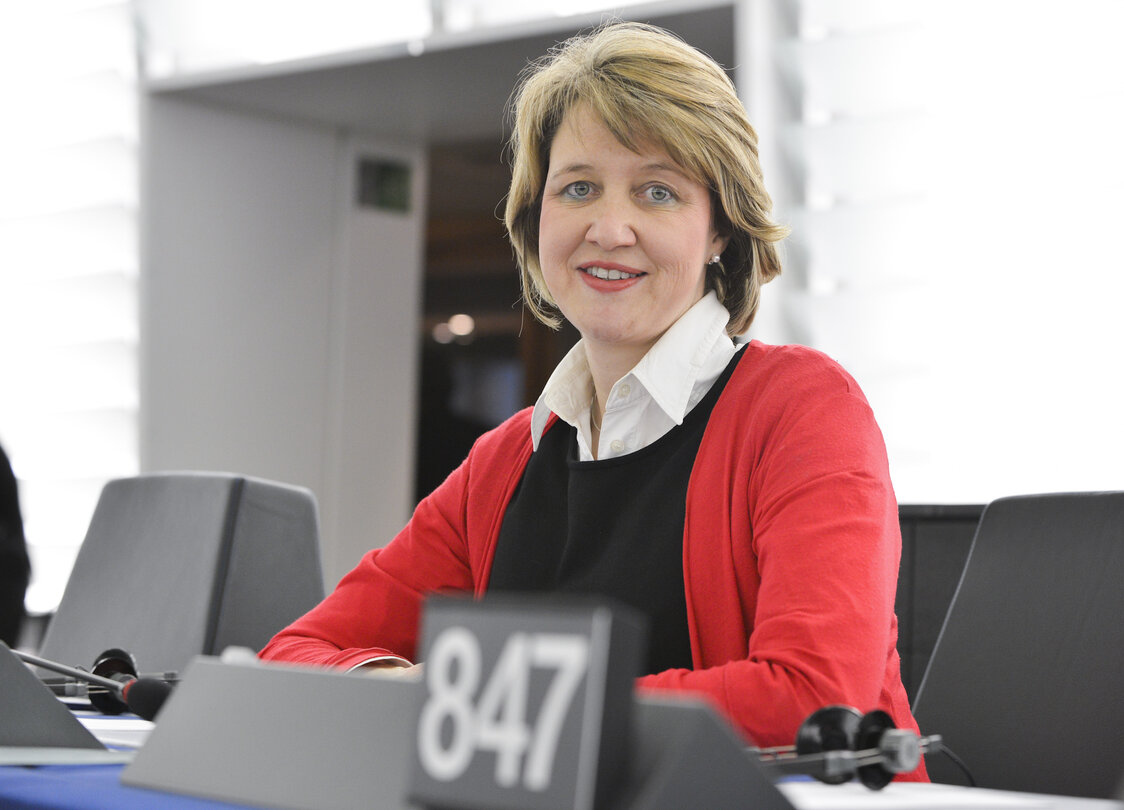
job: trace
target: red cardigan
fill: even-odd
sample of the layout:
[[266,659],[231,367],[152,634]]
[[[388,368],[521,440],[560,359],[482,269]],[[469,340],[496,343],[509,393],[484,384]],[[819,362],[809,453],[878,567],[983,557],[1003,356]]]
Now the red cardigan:
[[[688,691],[706,696],[758,746],[789,745],[805,716],[832,703],[888,711],[898,727],[917,730],[900,676],[894,604],[901,544],[896,502],[890,480],[884,442],[867,401],[852,378],[825,355],[803,347],[766,345],[751,341],[715,407],[702,440],[688,486],[682,558],[694,669],[666,671],[638,679],[641,689]],[[418,507],[410,521],[387,547],[370,551],[321,604],[278,634],[260,654],[263,658],[346,668],[382,653],[414,659],[421,597],[435,590],[485,591],[504,512],[532,452],[529,408],[479,439],[462,465]],[[923,765],[907,778],[926,779]]]

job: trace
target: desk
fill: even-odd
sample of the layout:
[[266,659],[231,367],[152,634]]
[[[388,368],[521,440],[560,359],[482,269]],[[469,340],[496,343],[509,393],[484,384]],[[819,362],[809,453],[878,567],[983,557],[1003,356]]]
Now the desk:
[[[120,777],[125,764],[66,764],[37,766],[0,766],[0,808],[7,810],[216,810],[254,806],[199,798],[121,784]],[[870,791],[855,781],[840,785],[830,785],[799,777],[777,786],[797,810],[1124,810],[1124,804],[1115,801],[966,788],[948,785],[893,783],[881,791]],[[134,745],[143,745],[147,723],[131,716],[107,717],[80,712],[81,722],[105,744],[131,739]],[[396,809],[403,806],[394,800],[391,805]]]
[[[247,806],[199,799],[122,785],[119,780],[122,765],[88,765],[84,766],[0,767],[0,807],[27,810],[211,810]],[[878,792],[872,792],[856,783],[834,786],[808,781],[780,784],[780,789],[798,810],[968,810],[1118,810],[1124,805],[1107,800],[1049,796],[923,784],[893,784]]]
[[[31,810],[136,810],[152,808],[156,810],[198,810],[202,808],[238,807],[236,805],[123,785],[119,779],[125,765],[118,762],[110,764],[53,764],[30,766],[7,765],[0,767],[0,809],[17,808]],[[102,743],[114,749],[110,754],[127,756],[131,753],[128,749],[142,745],[152,724],[131,715],[107,716],[92,711],[78,709],[74,714]],[[85,751],[80,753],[94,757],[107,752]],[[65,763],[67,749],[51,749],[59,751]]]
[[[408,754],[421,707],[421,683],[404,679],[222,661],[201,657],[194,662],[154,725],[129,717],[85,716],[81,721],[104,744],[120,741],[140,746],[131,764],[0,765],[0,808],[31,810],[104,810],[123,808],[234,808],[272,804],[302,810],[349,809],[355,806],[409,810],[411,760]],[[633,703],[627,741],[631,756],[616,795],[621,804],[634,808],[677,810],[689,805],[709,810],[773,807],[800,810],[1122,810],[1118,802],[921,784],[893,784],[876,793],[857,784],[827,785],[807,780],[782,783],[779,792],[747,756],[743,745],[705,703],[647,697]],[[29,756],[77,750],[43,742],[49,749],[6,748],[10,762],[43,762]],[[118,752],[89,747],[77,749],[87,764],[91,753],[117,757]],[[46,700],[45,707],[59,707],[44,689]],[[63,719],[74,724],[73,716],[63,710]],[[219,796],[224,802],[195,797]]]
[[[122,784],[123,764],[55,764],[39,766],[0,765],[0,808],[24,810],[191,810],[248,807],[253,804],[213,800]],[[856,782],[833,786],[803,778],[778,785],[795,810],[1124,810],[1124,805],[1114,801],[965,788],[945,785],[893,783],[881,791],[871,791]],[[263,734],[236,735],[231,728],[221,734],[228,746],[219,745],[213,735],[193,736],[170,760],[176,773],[220,773],[243,765],[256,754],[265,753],[269,770],[257,771],[254,784],[277,783],[279,756],[270,749],[271,738],[292,736],[293,728],[303,728],[298,761],[309,765],[290,768],[309,789],[302,800],[287,792],[277,800],[321,810],[326,779],[338,779],[341,773],[323,770],[316,758],[330,757],[330,747],[317,740],[314,726],[299,720],[299,703],[278,698],[264,702],[263,709],[276,723]],[[342,693],[345,702],[365,730],[413,716],[400,707],[410,684],[394,680],[377,682],[367,678],[269,669],[264,671],[201,663],[192,684],[201,685],[214,676],[246,678],[261,692],[277,680],[314,683],[321,692]],[[353,795],[366,796],[382,787],[383,810],[402,810],[411,806],[399,800],[405,788],[404,762],[386,762],[400,746],[374,736],[362,747],[362,759],[372,771],[372,758],[380,758],[387,767],[375,784]],[[110,717],[80,713],[83,723],[102,743],[139,745],[151,754],[161,730],[130,716]],[[216,719],[190,703],[191,690],[183,690],[178,701],[170,701],[160,723],[186,722],[193,726],[214,726]],[[739,809],[746,806],[746,794],[726,789],[699,810]],[[637,740],[649,741],[659,736],[659,726],[650,724],[660,714],[645,710],[635,715]],[[217,697],[244,693],[227,682],[222,690],[202,690],[210,707],[221,714],[231,711]],[[389,737],[400,742],[408,733],[403,726]],[[334,678],[330,691],[319,688],[326,677]],[[237,801],[263,801],[256,793]],[[236,794],[219,792],[208,794],[231,797]],[[648,745],[641,741],[637,754]],[[289,707],[279,714],[278,705]],[[222,757],[206,758],[221,751]]]
[[0,807],[5,809],[34,810],[194,810],[238,807],[230,804],[124,786],[119,782],[123,765],[53,765],[29,767],[9,766],[0,767]]

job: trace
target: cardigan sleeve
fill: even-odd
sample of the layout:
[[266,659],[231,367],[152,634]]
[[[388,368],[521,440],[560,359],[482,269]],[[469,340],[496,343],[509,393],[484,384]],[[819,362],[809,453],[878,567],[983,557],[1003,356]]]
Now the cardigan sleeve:
[[316,666],[347,668],[381,657],[415,660],[422,601],[427,594],[438,592],[483,593],[500,519],[530,453],[529,408],[478,439],[464,462],[441,485],[418,505],[408,523],[387,546],[369,551],[320,604],[277,634],[258,655],[264,660],[292,662]]
[[[684,562],[695,669],[668,671],[639,679],[643,689],[691,691],[706,696],[753,742],[762,746],[792,744],[799,724],[816,709],[829,704],[848,704],[864,712],[877,707],[889,712],[898,726],[916,729],[899,675],[894,607],[901,541],[896,507],[882,435],[865,398],[848,375],[821,355],[803,350],[784,355],[784,364],[765,360],[750,374],[752,383],[735,386],[708,426],[722,441],[703,441],[689,490]],[[924,778],[923,766],[913,777]]]

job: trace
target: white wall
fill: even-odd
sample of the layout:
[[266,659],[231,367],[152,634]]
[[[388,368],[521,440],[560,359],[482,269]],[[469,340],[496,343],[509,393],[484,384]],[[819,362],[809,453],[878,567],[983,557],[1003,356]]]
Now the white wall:
[[820,349],[838,360],[862,385],[885,436],[897,497],[903,503],[984,503],[1003,496],[1052,491],[1118,489],[1124,484],[1124,376],[1121,372],[1124,337],[1118,306],[1124,295],[1124,265],[1118,243],[1124,208],[1124,52],[1120,46],[1124,4],[1093,0],[1024,4],[988,0],[918,3],[739,1],[736,14],[738,87],[760,135],[765,176],[781,220],[791,225],[782,277],[764,288],[760,314],[750,334],[767,342],[798,342]]
[[[369,548],[386,544],[405,522],[413,507],[419,330],[423,301],[426,163],[422,148],[351,136],[343,138],[337,160],[337,215],[335,225],[338,252],[333,287],[330,399],[331,407],[327,451],[326,488],[321,497],[323,533],[331,541],[325,545],[325,569],[338,580]],[[356,159],[363,156],[388,158],[413,165],[410,214],[389,213],[353,206]]]
[[[411,501],[416,316],[419,308],[423,210],[404,216],[354,210],[351,167],[356,150],[379,150],[335,130],[152,94],[147,98],[144,136],[142,252],[141,466],[144,471],[187,469],[231,471],[310,487],[320,502],[326,584],[331,587],[367,548],[386,542],[406,519]],[[417,150],[398,148],[390,153],[416,162],[414,200],[421,200],[425,168]]]

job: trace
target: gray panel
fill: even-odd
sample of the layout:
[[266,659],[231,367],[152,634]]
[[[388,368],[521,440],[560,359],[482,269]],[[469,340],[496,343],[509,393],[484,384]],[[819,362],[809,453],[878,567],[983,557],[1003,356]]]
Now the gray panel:
[[158,724],[121,778],[125,784],[209,798],[286,808],[327,810],[375,806],[389,810],[411,807],[403,800],[421,691],[418,683],[325,671],[316,671],[272,665],[222,663],[216,659],[198,658],[192,663],[179,687],[164,707]]
[[203,653],[217,654],[230,645],[261,649],[273,635],[320,602],[325,596],[318,541],[319,533],[316,503],[309,490],[246,478],[241,492],[214,633]]
[[68,665],[90,667],[101,652],[114,646],[131,652],[143,672],[181,670],[193,655],[203,651],[211,617],[213,584],[227,526],[232,495],[237,480],[233,477],[176,475],[158,475],[110,481],[103,490],[58,610],[45,635],[41,656]]
[[902,664],[902,680],[911,699],[915,696],[958,583],[983,509],[983,505],[901,505],[899,511],[902,539],[902,552],[895,606],[899,624],[898,648]]
[[920,680],[920,674],[915,675],[915,649],[913,629],[914,621],[914,558],[916,527],[916,521],[910,520],[900,513],[900,524],[902,543],[902,550],[895,599],[895,612],[898,622],[898,637],[897,644],[901,665],[901,676],[908,695],[912,700],[915,686]]
[[[402,810],[413,807],[406,799],[418,713],[424,696],[421,682],[274,665],[225,663],[211,657],[194,660],[146,743],[122,774],[124,784],[202,797],[283,808],[328,810],[361,807]],[[702,702],[670,698],[636,700],[633,713],[632,758],[625,784],[610,806],[633,810],[681,810],[687,806],[718,810],[752,807],[762,810],[791,810],[791,804],[779,793],[726,724]]]
[[680,810],[684,808],[705,808],[709,810],[737,810],[744,807],[759,810],[793,810],[790,802],[774,785],[727,724],[703,703],[681,698],[651,699],[638,700],[634,711],[633,760],[629,769],[628,784],[612,806],[628,810]]
[[[424,53],[411,54],[405,43],[395,43],[365,52],[301,62],[298,67],[284,64],[262,65],[203,77],[180,77],[153,83],[156,92],[182,94],[246,110],[363,131],[379,136],[436,143],[482,139],[497,142],[504,132],[504,110],[516,78],[525,65],[573,33],[595,26],[605,14],[599,11],[566,19],[546,19],[497,28],[498,34],[488,28],[442,34],[426,42]],[[673,12],[665,3],[627,7],[617,10],[621,17],[650,22],[673,31],[729,69],[734,66],[734,3],[717,0],[696,0],[689,8]]]
[[912,653],[911,694],[915,695],[929,661],[963,572],[979,520],[948,520],[937,522],[922,522],[917,525],[913,558],[914,571],[913,578]]
[[[963,759],[981,787],[1108,798],[1115,789],[1124,757],[1124,702],[1121,676],[1124,660],[1124,493],[1088,493],[999,499],[986,507],[967,566],[915,704],[915,713],[923,733],[937,733]],[[929,757],[929,773],[942,782],[963,779],[937,757]]]
[[105,749],[94,737],[51,692],[11,651],[4,642],[0,642],[0,742],[0,746]]
[[261,648],[273,634],[323,599],[316,503],[308,490],[227,474],[178,473],[149,475],[109,482],[103,491],[58,611],[48,628],[41,651],[42,657],[73,666],[91,667],[99,654],[112,646],[131,652],[141,673],[181,671],[195,655],[217,653],[230,644]]

